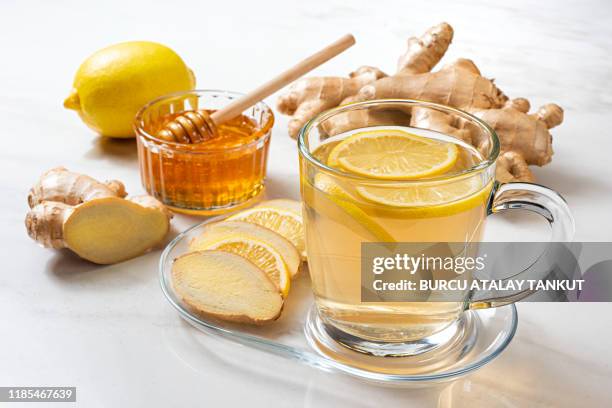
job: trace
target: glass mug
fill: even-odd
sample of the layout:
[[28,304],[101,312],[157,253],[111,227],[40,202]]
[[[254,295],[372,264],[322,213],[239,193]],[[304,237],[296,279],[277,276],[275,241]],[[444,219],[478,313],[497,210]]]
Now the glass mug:
[[[452,338],[463,312],[470,309],[505,305],[529,294],[522,292],[510,297],[477,301],[468,290],[462,302],[362,302],[361,248],[362,242],[456,242],[469,244],[481,240],[487,215],[514,209],[536,212],[548,220],[552,230],[552,241],[570,241],[574,232],[573,219],[566,203],[560,195],[545,187],[529,183],[495,183],[496,160],[500,152],[500,143],[496,134],[486,123],[465,112],[438,104],[409,100],[374,100],[341,106],[318,115],[303,127],[299,136],[300,173],[308,262],[318,316],[328,337],[352,349],[377,356],[418,354],[437,347]],[[453,168],[442,174],[414,179],[383,179],[340,170],[327,164],[331,150],[346,138],[364,130],[392,132],[399,129],[427,138],[454,143],[459,153]],[[410,203],[416,197],[435,197],[429,205],[426,199],[415,206]],[[478,148],[462,141],[467,135],[478,142]],[[442,129],[439,121],[426,120],[432,117],[445,118]]]

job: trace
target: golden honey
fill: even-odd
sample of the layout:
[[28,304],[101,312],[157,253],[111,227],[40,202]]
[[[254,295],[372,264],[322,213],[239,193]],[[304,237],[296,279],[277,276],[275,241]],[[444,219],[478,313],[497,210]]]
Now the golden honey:
[[[209,113],[221,107],[219,99],[224,99],[228,104],[235,94],[193,91],[181,99],[169,98],[167,102],[162,101],[154,102],[145,108],[138,114],[136,125],[140,171],[143,185],[149,193],[176,211],[199,214],[214,214],[248,204],[263,191],[264,186],[268,148],[273,120],[272,112],[265,104],[259,103],[241,115],[217,127],[217,134],[215,138],[201,143],[193,144],[174,143],[158,139],[154,136],[168,123],[184,112],[194,108],[202,110],[202,104]],[[207,103],[213,103],[212,109],[208,109]]]

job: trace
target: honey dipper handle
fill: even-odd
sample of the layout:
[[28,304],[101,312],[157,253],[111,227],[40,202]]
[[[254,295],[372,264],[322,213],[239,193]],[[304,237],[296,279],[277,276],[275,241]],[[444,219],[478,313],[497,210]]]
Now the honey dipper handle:
[[305,59],[254,90],[217,111],[210,116],[211,120],[217,125],[221,124],[239,115],[246,109],[267,97],[310,71],[344,51],[355,44],[355,38],[350,34],[346,34],[338,40]]

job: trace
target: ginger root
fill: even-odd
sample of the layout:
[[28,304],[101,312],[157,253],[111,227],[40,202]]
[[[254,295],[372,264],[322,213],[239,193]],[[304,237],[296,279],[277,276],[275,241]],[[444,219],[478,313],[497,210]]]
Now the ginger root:
[[109,197],[120,197],[122,198],[126,196],[125,188],[123,184],[117,180],[113,180],[102,183],[86,175],[71,172],[62,167],[58,167],[50,170],[43,174],[39,180],[32,188],[28,196],[28,203],[31,208],[45,201],[52,201],[61,202],[73,206],[96,198]]
[[290,136],[296,138],[299,131],[309,119],[326,110],[335,107],[348,97],[355,94],[365,85],[385,76],[383,72],[374,67],[364,66],[349,74],[349,78],[335,77],[319,77],[307,78],[296,81],[289,89],[287,93],[279,97],[277,104],[277,108],[281,113],[292,116],[288,126]]
[[[302,109],[302,105],[325,107],[321,110],[347,103],[377,99],[416,99],[451,106],[473,114],[489,124],[498,134],[501,145],[501,153],[497,162],[497,176],[500,181],[534,181],[533,175],[529,169],[529,165],[541,166],[550,162],[552,155],[552,137],[549,130],[563,122],[563,109],[555,104],[546,104],[534,114],[529,114],[529,103],[524,97],[511,100],[491,80],[484,77],[472,60],[459,59],[434,72],[428,72],[441,60],[452,40],[453,28],[445,22],[431,28],[420,37],[409,39],[407,50],[399,59],[397,72],[389,77],[385,75],[363,84],[355,91],[356,86],[344,88],[342,101],[338,103],[336,94],[330,89],[337,85],[338,78],[316,78],[319,89],[329,89],[326,93],[314,92],[310,89],[298,88],[289,91],[294,102],[290,110],[279,107],[280,112],[293,115],[289,132],[293,138],[297,133],[296,125],[305,123],[319,112],[311,109]],[[486,149],[486,141],[482,140],[468,127],[445,114],[429,109],[414,109],[410,111],[393,113],[359,110],[337,115],[325,121],[322,127],[329,135],[339,134],[350,129],[386,123],[425,127],[455,136],[481,149]],[[336,98],[326,98],[333,93]],[[281,96],[279,104],[286,98]]]
[[146,195],[125,199],[126,193],[123,183],[115,180],[102,183],[88,176],[70,171],[61,167],[47,171],[30,191],[28,198],[28,202],[31,209],[26,216],[25,224],[30,237],[45,247],[58,249],[68,248],[84,259],[100,264],[111,264],[132,258],[143,253],[161,241],[168,232],[171,213],[155,198]]
[[502,152],[513,152],[522,157],[526,163],[541,166],[550,162],[553,154],[552,145],[552,138],[549,129],[560,124],[563,119],[563,109],[555,104],[547,104],[543,106],[534,114],[528,114],[529,104],[526,99],[520,98],[510,102],[500,109],[476,110],[471,112],[491,126],[499,136]]

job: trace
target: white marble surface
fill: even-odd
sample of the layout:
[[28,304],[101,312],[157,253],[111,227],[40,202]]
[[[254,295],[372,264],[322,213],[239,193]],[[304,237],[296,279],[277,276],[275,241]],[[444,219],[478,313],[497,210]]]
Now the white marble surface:
[[[517,2],[465,1],[428,2],[315,0],[300,2],[256,2],[108,1],[95,5],[86,2],[5,0],[0,3],[0,121],[2,132],[0,184],[1,191],[0,250],[5,265],[0,275],[0,386],[77,385],[80,407],[194,406],[417,407],[609,407],[612,378],[611,321],[612,304],[520,304],[520,326],[514,342],[500,358],[478,372],[441,390],[399,390],[366,385],[344,376],[327,374],[232,344],[216,345],[184,324],[164,300],[158,285],[156,269],[159,250],[116,266],[96,267],[66,253],[40,249],[28,239],[23,225],[27,190],[42,171],[58,164],[99,177],[124,179],[131,193],[141,193],[134,143],[104,140],[93,135],[77,118],[60,106],[83,57],[104,45],[130,39],[153,39],[174,47],[197,73],[199,87],[244,91],[344,32],[354,32],[359,45],[320,69],[319,73],[345,73],[365,62],[391,71],[407,37],[445,19],[455,27],[455,41],[446,58],[470,57],[510,95],[528,97],[535,106],[553,100],[566,108],[566,122],[554,132],[554,163],[536,171],[539,181],[561,192],[569,202],[577,222],[577,240],[611,240],[612,182],[610,172],[612,89],[612,5],[605,0]],[[286,119],[279,117],[274,132],[269,169],[269,197],[297,197],[297,152],[285,132]],[[543,226],[530,218],[494,220],[489,231],[500,236],[518,231],[525,238]],[[174,223],[174,234],[198,220],[179,216]]]

